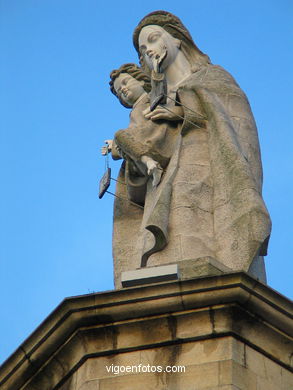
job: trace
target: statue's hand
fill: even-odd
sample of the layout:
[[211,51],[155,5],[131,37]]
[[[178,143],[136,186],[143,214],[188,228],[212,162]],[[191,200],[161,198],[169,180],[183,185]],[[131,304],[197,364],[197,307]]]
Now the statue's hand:
[[163,172],[163,170],[158,162],[152,159],[151,157],[147,156],[143,156],[142,155],[141,160],[146,166],[148,175],[153,177],[153,178],[152,182],[154,188],[155,187],[160,183]]
[[113,144],[113,140],[106,140],[104,141],[107,146],[103,146],[101,149],[101,154],[104,156],[108,154],[110,152],[111,152]]
[[154,121],[158,120],[181,121],[182,120],[184,116],[184,112],[181,106],[174,106],[168,109],[164,107],[160,106],[161,107],[157,107],[154,111],[150,111],[150,109],[148,109],[143,112],[146,119],[150,119]]

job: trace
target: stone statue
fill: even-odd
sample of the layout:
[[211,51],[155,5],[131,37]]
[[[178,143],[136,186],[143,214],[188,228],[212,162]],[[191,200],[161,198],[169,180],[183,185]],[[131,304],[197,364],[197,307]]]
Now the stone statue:
[[[166,165],[169,158],[164,155],[164,148],[169,152],[170,147],[166,147],[162,129],[154,122],[148,120],[143,116],[143,111],[149,107],[150,102],[147,94],[144,88],[150,91],[150,80],[146,80],[147,76],[134,64],[126,64],[111,73],[111,90],[117,96],[124,106],[132,107],[132,111],[130,117],[130,123],[128,129],[118,131],[115,135],[114,144],[120,152],[121,157],[124,157],[128,163],[136,167],[141,176],[145,177],[148,175],[153,177],[153,185],[157,186],[160,181],[162,173],[162,166]],[[163,151],[160,147],[163,142]]]
[[[174,142],[178,135],[174,130],[174,125],[170,124],[162,124],[162,122],[148,120],[144,112],[148,112],[150,103],[149,97],[146,91],[150,91],[150,80],[136,64],[123,64],[120,68],[111,72],[110,90],[117,96],[122,105],[128,108],[133,108],[130,117],[130,122],[128,128],[116,132],[114,140],[106,140],[108,147],[102,147],[102,154],[105,155],[110,150],[114,159],[124,158],[127,172],[126,179],[126,183],[128,191],[128,199],[139,204],[144,204],[145,198],[138,200],[137,183],[131,183],[137,180],[145,186],[148,176],[152,176],[152,184],[155,188],[159,183],[164,169],[167,166],[171,156]],[[177,116],[168,114],[174,121],[178,121],[182,120]],[[132,192],[132,184],[134,184],[134,189]]]
[[[140,118],[134,126],[141,129],[138,138],[133,137],[133,146],[126,141],[119,144],[123,131],[116,133],[115,141],[122,152],[143,163],[142,155],[149,156],[165,170],[157,182],[141,169],[139,175],[144,179],[144,186],[139,197],[144,210],[124,200],[116,199],[114,209],[114,237],[113,246],[116,280],[118,286],[121,271],[166,264],[183,264],[190,274],[198,262],[203,259],[211,259],[228,271],[244,270],[265,282],[264,264],[262,256],[266,255],[271,226],[270,218],[261,195],[262,183],[262,171],[259,144],[255,122],[247,98],[231,75],[219,66],[212,65],[209,58],[198,49],[184,25],[176,16],[164,11],[156,11],[143,18],[134,31],[133,42],[139,56],[142,69],[152,82],[152,91],[149,96],[145,95],[145,106],[134,108]],[[163,152],[167,157],[163,164],[156,155],[155,147],[144,134],[144,128],[157,126],[153,133],[165,132],[160,142],[163,147],[165,138],[168,146]],[[118,196],[130,198],[123,180],[129,180],[131,174],[127,173],[124,166],[121,171],[117,191]],[[145,140],[145,149],[139,154],[132,154],[127,148],[134,150],[136,142],[143,145]],[[135,200],[135,185],[131,190]]]

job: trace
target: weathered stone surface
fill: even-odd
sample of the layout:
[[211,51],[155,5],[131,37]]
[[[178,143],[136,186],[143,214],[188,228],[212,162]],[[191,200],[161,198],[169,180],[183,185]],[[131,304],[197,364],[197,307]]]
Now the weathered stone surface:
[[[238,390],[274,390],[278,389],[283,390],[291,389],[292,385],[291,375],[286,369],[286,374],[282,373],[283,368],[265,356],[232,337],[223,337],[225,338],[198,341],[179,345],[145,350],[125,353],[112,356],[88,359],[74,375],[74,379],[69,383],[70,387],[63,386],[61,390],[98,389],[113,389],[118,387],[122,389],[158,388],[166,390],[172,389],[176,390],[180,389],[189,390],[197,389]],[[107,372],[106,366],[137,366],[140,364],[154,366],[166,366],[170,364],[175,365],[185,366],[185,373],[178,374],[124,373],[117,375]]]
[[192,260],[184,260],[179,263],[179,269],[180,279],[184,280],[192,277],[196,277],[212,275],[219,275],[225,273],[231,272],[231,269],[230,269],[221,263],[211,257],[203,257],[205,258],[200,258]]
[[[0,368],[0,390],[73,390],[123,388],[133,389],[154,388],[181,390],[222,389],[258,390],[264,387],[289,390],[292,382],[292,336],[291,303],[281,295],[244,274],[237,273],[129,288],[98,294],[76,297],[65,300]],[[123,373],[119,375],[107,370],[105,366],[136,366],[140,364],[155,366],[173,365],[186,367],[186,373]]]
[[231,360],[227,360],[219,363],[219,371],[220,369],[219,378],[219,385],[234,385],[240,389],[244,389],[257,390],[257,375],[251,371],[239,364]]
[[281,389],[284,390],[288,390],[292,389],[293,385],[293,377],[292,372],[284,368],[282,368],[281,373]]

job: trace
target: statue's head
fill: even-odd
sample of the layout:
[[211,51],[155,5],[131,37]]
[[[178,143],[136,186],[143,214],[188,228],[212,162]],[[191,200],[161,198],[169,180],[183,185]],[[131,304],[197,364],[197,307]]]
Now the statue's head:
[[128,63],[121,66],[117,70],[113,70],[110,75],[110,89],[113,94],[117,96],[122,105],[128,108],[131,108],[135,102],[142,94],[151,90],[150,78],[144,73],[140,67],[132,63]]
[[153,69],[157,72],[161,72],[168,68],[168,67],[175,59],[180,49],[181,42],[179,39],[175,38],[160,26],[156,25],[148,25],[143,27],[139,35],[139,48],[140,54],[142,58],[145,62],[149,69]]
[[171,62],[176,54],[176,50],[181,50],[190,64],[192,70],[196,70],[201,66],[210,62],[209,57],[200,51],[193,41],[193,40],[185,26],[182,23],[178,17],[166,11],[156,11],[147,15],[140,21],[133,34],[133,42],[136,49],[139,54],[140,62],[144,71],[146,72],[153,67],[145,51],[151,50],[155,46],[158,51],[155,55],[162,58],[165,68]]

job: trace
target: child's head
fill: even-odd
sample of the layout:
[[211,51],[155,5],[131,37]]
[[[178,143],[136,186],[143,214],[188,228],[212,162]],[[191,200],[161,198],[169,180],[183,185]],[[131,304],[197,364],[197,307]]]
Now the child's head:
[[110,84],[110,88],[113,94],[117,96],[121,103],[123,105],[128,108],[131,108],[138,98],[145,92],[149,92],[151,88],[150,79],[136,64],[129,63],[123,65],[118,69],[111,72],[110,76],[111,80],[109,84]]

